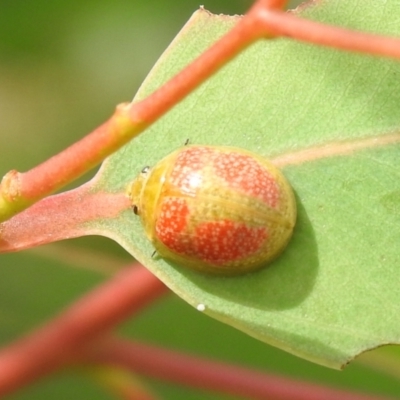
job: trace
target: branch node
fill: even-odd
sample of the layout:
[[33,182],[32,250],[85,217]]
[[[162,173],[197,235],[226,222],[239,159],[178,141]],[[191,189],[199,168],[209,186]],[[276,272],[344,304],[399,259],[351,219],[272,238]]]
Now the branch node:
[[17,202],[21,195],[20,186],[20,178],[21,174],[16,170],[12,170],[5,174],[1,182],[0,187],[0,193],[6,202],[11,203]]

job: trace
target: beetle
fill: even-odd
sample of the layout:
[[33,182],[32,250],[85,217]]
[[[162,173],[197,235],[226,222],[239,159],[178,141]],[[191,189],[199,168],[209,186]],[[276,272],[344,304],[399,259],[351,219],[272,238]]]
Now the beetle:
[[222,275],[238,275],[258,269],[268,264],[282,252],[290,240],[296,221],[296,203],[292,188],[280,170],[265,158],[249,151],[233,147],[189,145],[181,148],[168,155],[151,168],[146,166],[128,188],[128,193],[134,211],[140,218],[146,234],[160,256],[177,264],[200,271]]

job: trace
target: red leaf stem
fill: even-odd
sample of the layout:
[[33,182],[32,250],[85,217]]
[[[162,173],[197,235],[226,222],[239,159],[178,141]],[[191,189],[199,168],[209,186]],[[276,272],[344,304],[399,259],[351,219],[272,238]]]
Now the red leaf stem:
[[90,182],[73,190],[45,198],[12,218],[0,224],[0,253],[5,252],[17,251],[28,248],[61,240],[92,234],[102,234],[90,228],[87,223],[95,219],[115,218],[124,210],[130,207],[129,198],[122,193],[115,194],[103,192],[91,193],[91,182]]

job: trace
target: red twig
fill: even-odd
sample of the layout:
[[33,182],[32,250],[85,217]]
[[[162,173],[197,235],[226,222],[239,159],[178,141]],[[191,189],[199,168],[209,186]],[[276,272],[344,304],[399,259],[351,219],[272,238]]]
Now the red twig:
[[388,397],[375,396],[334,389],[310,383],[301,382],[286,378],[220,362],[213,361],[139,343],[135,343],[116,338],[108,338],[93,352],[87,355],[89,361],[110,364],[129,369],[137,373],[198,388],[222,392],[253,399],[288,400],[388,400]]
[[143,267],[130,267],[123,270],[117,275],[78,301],[59,316],[41,328],[26,337],[3,349],[0,353],[0,396],[18,388],[54,370],[72,359],[78,348],[130,316],[157,298],[166,291],[166,287],[152,274]]
[[249,45],[262,36],[266,36],[264,27],[259,24],[255,24],[254,13],[244,16],[231,30],[174,77],[158,89],[151,95],[140,102],[135,104],[130,110],[130,114],[132,118],[146,121],[150,123],[154,122],[175,105],[183,99],[203,82],[215,73]]

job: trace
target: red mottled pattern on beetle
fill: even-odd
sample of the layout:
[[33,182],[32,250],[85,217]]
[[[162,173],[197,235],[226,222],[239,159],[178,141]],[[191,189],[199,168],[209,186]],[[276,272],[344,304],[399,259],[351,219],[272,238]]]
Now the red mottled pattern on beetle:
[[189,210],[185,200],[177,198],[169,198],[162,201],[160,216],[157,221],[156,228],[156,233],[158,238],[165,246],[178,253],[187,256],[192,256],[215,265],[221,265],[247,257],[253,254],[259,250],[268,236],[266,228],[261,228],[249,227],[243,223],[226,220],[206,222],[199,224],[189,238],[189,232],[186,232],[186,227],[189,214]]
[[260,199],[273,208],[277,207],[280,195],[280,190],[274,178],[264,167],[247,155],[235,153],[227,153],[205,147],[189,147],[181,152],[177,158],[171,176],[171,183],[185,192],[193,191],[194,188],[201,185],[201,176],[200,171],[211,162],[216,176],[227,182],[227,186],[235,190]]
[[174,197],[168,197],[170,198],[163,199],[160,210],[160,214],[155,227],[157,237],[169,248],[179,253],[185,253],[187,246],[186,244],[182,242],[181,234],[186,229],[189,213],[189,209],[185,199]]
[[220,265],[245,258],[257,252],[261,247],[267,237],[266,228],[255,228],[249,227],[242,223],[226,220],[208,222],[199,224],[196,228],[195,232],[196,256],[205,261],[216,265]]
[[269,172],[256,161],[251,158],[250,156],[236,153],[221,153],[215,158],[214,165],[216,174],[228,182],[230,187],[260,199],[273,208],[277,206],[279,198],[279,188],[274,179]]
[[[199,171],[205,166],[204,156],[213,153],[215,150],[205,147],[190,147],[185,149],[180,153],[175,161],[173,169],[171,173],[170,180],[171,184],[176,186],[184,191],[189,192],[193,189],[193,176],[199,176],[200,178]],[[198,185],[202,184],[198,181]]]

